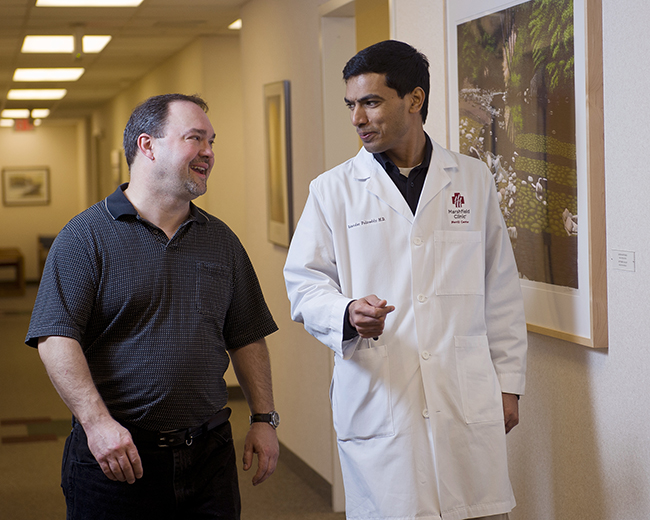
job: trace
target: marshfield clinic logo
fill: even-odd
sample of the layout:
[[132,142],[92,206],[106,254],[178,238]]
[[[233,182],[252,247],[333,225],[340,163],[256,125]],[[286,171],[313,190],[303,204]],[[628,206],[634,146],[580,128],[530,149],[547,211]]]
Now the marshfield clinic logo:
[[453,208],[448,209],[448,214],[450,218],[450,224],[469,224],[469,220],[471,211],[469,208],[464,208],[465,204],[466,204],[464,196],[459,192],[455,192],[451,198]]
[[464,204],[464,198],[461,193],[456,192],[452,197],[452,202],[456,208],[461,208]]

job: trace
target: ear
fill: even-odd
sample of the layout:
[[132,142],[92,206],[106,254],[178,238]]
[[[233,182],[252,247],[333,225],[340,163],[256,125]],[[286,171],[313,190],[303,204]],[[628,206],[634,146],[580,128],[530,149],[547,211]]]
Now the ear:
[[151,160],[155,159],[153,151],[153,139],[150,135],[142,133],[138,136],[137,140],[137,144],[139,149],[145,157]]
[[425,94],[424,90],[420,87],[416,87],[410,94],[411,102],[409,109],[409,113],[419,113],[425,101]]

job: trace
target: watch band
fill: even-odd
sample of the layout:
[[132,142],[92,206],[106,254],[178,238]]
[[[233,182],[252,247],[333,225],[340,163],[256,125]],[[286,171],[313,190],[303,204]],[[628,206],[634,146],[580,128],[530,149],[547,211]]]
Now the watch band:
[[250,424],[253,424],[255,422],[265,422],[270,424],[274,429],[278,427],[280,422],[279,414],[275,411],[265,414],[257,413],[259,414],[254,414],[250,416]]

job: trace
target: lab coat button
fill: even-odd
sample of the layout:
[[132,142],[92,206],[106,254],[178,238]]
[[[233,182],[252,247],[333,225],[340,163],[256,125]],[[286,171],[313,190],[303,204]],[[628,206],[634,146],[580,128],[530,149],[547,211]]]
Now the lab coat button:
[[428,351],[423,351],[421,354],[422,358],[426,360],[428,360],[430,357],[430,355]]
[[413,242],[416,246],[420,246],[423,242],[421,238],[419,237],[415,237],[413,241]]
[[429,411],[426,409],[424,409],[422,413],[423,417],[425,418],[429,418]]
[[425,295],[421,294],[419,294],[417,298],[419,302],[423,303],[427,301],[427,297]]

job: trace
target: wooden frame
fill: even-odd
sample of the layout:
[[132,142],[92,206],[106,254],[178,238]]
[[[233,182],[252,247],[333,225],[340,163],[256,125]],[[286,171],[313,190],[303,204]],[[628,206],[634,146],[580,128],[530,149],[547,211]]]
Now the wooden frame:
[[[572,254],[565,257],[572,273],[571,283],[561,285],[547,279],[539,280],[522,275],[521,285],[525,303],[528,330],[594,348],[608,347],[604,146],[602,44],[602,0],[568,0],[561,9],[573,8],[573,46],[571,71],[573,78],[573,109],[565,113],[575,125],[575,168],[564,168],[575,172],[575,203],[578,211],[567,211],[562,218],[565,230],[572,242]],[[533,0],[447,0],[449,89],[449,127],[450,147],[485,160],[492,169],[498,187],[504,177],[511,179],[507,192],[500,190],[502,203],[517,192],[536,201],[530,194],[535,192],[538,201],[545,206],[540,214],[545,216],[529,225],[528,234],[533,230],[546,240],[561,240],[552,237],[558,205],[552,206],[551,202],[559,199],[559,183],[553,183],[550,175],[522,175],[517,148],[511,158],[500,155],[494,117],[484,124],[491,125],[489,153],[466,145],[460,131],[467,119],[462,120],[460,112],[476,110],[476,105],[467,105],[467,93],[475,90],[479,98],[487,89],[476,88],[485,77],[502,73],[504,82],[502,121],[498,122],[503,137],[503,127],[509,132],[510,148],[504,144],[502,148],[509,151],[517,144],[515,123],[525,126],[517,102],[507,105],[514,97],[509,89],[515,82],[514,69],[510,65],[516,63],[515,53],[525,54],[516,42],[530,41],[512,20],[516,10],[533,9],[542,4]],[[490,37],[490,29],[502,37],[492,39],[492,65],[496,55],[494,48],[502,45],[499,71],[480,70],[473,78],[480,78],[460,85],[460,53],[463,52],[463,64],[467,63],[469,35],[476,35],[478,25]],[[546,163],[547,171],[552,169],[547,159],[551,154],[546,144],[553,139],[546,133],[543,150],[544,160],[535,163]],[[532,78],[530,83],[524,81],[518,93],[522,99],[534,92]],[[512,225],[511,239],[516,243],[518,227]],[[491,110],[496,107],[491,98],[487,104]],[[502,209],[508,223],[509,208]],[[502,163],[511,160],[510,167],[504,169]],[[554,69],[540,67],[540,74]],[[527,252],[528,258],[535,256],[537,251]],[[545,118],[543,126],[547,133],[549,127]],[[536,47],[526,56],[533,57]],[[521,259],[522,250],[514,249]],[[532,26],[521,24],[531,32]],[[469,116],[470,124],[477,123]],[[550,26],[550,33],[557,28]]]
[[289,246],[293,230],[292,199],[292,190],[290,105],[290,84],[287,80],[264,85],[265,134],[267,173],[267,201],[268,239],[275,244],[285,247]]
[[6,168],[2,170],[2,183],[3,205],[10,206],[47,205],[50,201],[50,190],[49,169],[46,167],[29,167],[27,168]]

